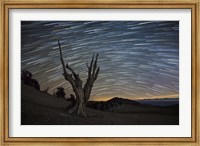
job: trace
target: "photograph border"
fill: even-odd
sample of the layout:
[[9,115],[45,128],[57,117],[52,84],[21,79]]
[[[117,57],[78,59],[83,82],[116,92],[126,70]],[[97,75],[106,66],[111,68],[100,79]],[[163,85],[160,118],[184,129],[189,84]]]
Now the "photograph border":
[[[199,55],[199,41],[200,43],[199,34],[199,0],[189,0],[191,1],[179,0],[181,1],[176,0],[172,2],[163,0],[164,1],[144,1],[146,0],[138,1],[134,0],[121,2],[113,0],[105,0],[91,1],[87,0],[83,2],[79,1],[74,2],[72,1],[67,1],[57,0],[56,2],[44,0],[36,1],[38,0],[29,0],[28,2],[16,0],[11,1],[3,0],[1,3],[1,57],[0,65],[1,64],[0,74],[1,89],[0,91],[1,95],[0,99],[1,103],[1,117],[0,121],[1,125],[1,134],[0,136],[2,145],[13,144],[35,144],[37,143],[43,145],[49,143],[53,143],[72,144],[78,144],[83,145],[83,143],[89,145],[100,144],[98,145],[128,144],[143,145],[150,143],[155,145],[174,144],[178,145],[185,144],[195,145],[199,144],[199,120],[198,116],[200,108],[197,106],[199,103],[199,92],[198,88],[199,78]],[[192,17],[192,28],[191,32],[192,40],[192,71],[192,109],[192,137],[182,137],[176,138],[174,137],[170,138],[166,137],[160,138],[155,137],[141,138],[132,137],[128,138],[122,137],[119,138],[115,137],[110,138],[106,137],[98,138],[87,137],[87,138],[82,137],[66,138],[60,137],[56,138],[50,137],[51,138],[33,137],[29,138],[15,137],[9,137],[9,115],[8,117],[9,109],[9,48],[9,9],[63,9],[66,8],[73,8],[96,9],[101,9],[105,8],[114,9],[133,9],[191,9]]]

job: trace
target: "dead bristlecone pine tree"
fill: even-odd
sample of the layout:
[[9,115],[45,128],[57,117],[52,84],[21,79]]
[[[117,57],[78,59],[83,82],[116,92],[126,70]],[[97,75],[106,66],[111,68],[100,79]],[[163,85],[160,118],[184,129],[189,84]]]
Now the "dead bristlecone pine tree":
[[[86,108],[86,104],[88,101],[89,100],[93,85],[98,76],[100,68],[101,67],[97,66],[98,54],[93,54],[90,64],[85,63],[88,69],[88,76],[86,82],[83,87],[83,82],[80,78],[79,74],[75,73],[75,72],[68,64],[67,62],[66,66],[62,55],[62,50],[60,42],[58,40],[58,44],[60,53],[60,58],[62,65],[64,74],[63,72],[63,75],[64,77],[71,85],[76,98],[76,101],[73,107],[68,111],[70,115],[71,114],[77,112],[78,116],[85,117],[87,116],[85,109]],[[68,71],[66,70],[67,68],[68,70]]]

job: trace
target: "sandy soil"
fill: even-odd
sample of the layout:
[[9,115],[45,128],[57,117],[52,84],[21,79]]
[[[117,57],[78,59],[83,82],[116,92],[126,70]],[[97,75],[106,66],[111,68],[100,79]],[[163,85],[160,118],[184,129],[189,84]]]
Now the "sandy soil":
[[21,116],[22,125],[179,125],[179,116],[177,110],[168,108],[154,107],[142,106],[144,107],[122,107],[126,109],[132,109],[125,112],[120,112],[120,110],[113,112],[106,112],[93,109],[90,108],[86,108],[88,116],[87,118],[82,118],[75,115],[68,115],[64,108],[68,103],[63,99],[58,98],[38,91],[28,86],[22,85],[21,112],[22,118]]

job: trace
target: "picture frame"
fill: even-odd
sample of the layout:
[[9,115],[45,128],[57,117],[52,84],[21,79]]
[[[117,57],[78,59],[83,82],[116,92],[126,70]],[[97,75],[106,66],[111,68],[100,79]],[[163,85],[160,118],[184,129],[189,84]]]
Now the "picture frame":
[[[129,1],[116,1],[112,0],[106,1],[107,0],[93,1],[88,0],[86,1],[64,1],[60,0],[56,1],[39,0],[22,1],[16,0],[2,0],[1,3],[1,70],[1,120],[1,145],[23,145],[21,144],[29,145],[34,145],[57,144],[70,145],[74,144],[79,145],[119,145],[124,144],[141,145],[145,145],[149,144],[154,145],[199,145],[199,112],[200,108],[197,106],[200,104],[199,99],[199,54],[199,41],[200,43],[199,34],[199,15],[200,11],[199,6],[200,1],[196,0],[186,1],[188,0],[174,1],[153,1],[149,0],[137,1],[133,0]],[[9,137],[9,91],[9,70],[9,10],[14,9],[74,9],[72,8],[83,9],[118,9],[120,12],[120,9],[168,9],[166,10],[175,9],[191,9],[191,23],[192,31],[191,29],[192,57],[192,70],[191,68],[192,76],[192,88],[191,119],[191,128],[192,130],[191,137],[124,137],[45,137]]]

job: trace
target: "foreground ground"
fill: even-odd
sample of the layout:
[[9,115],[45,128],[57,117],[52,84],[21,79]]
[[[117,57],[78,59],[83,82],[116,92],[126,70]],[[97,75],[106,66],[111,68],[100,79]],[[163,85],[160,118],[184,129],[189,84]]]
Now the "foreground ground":
[[179,125],[179,117],[178,113],[177,108],[173,108],[168,107],[168,108],[149,106],[137,106],[123,105],[117,110],[111,112],[107,111],[102,111],[90,108],[86,108],[88,116],[87,118],[81,118],[74,115],[68,115],[64,108],[68,104],[64,99],[60,99],[41,92],[35,90],[30,87],[22,85],[22,89],[21,110],[21,124],[24,125]]

